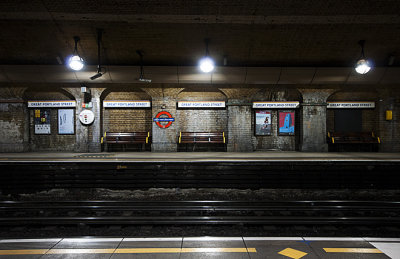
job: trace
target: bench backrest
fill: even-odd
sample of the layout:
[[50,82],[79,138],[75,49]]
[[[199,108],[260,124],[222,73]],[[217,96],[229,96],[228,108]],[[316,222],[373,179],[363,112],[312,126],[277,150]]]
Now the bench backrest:
[[150,132],[105,132],[103,137],[101,139],[101,143],[105,142],[110,143],[148,143],[149,141],[150,136]]
[[178,139],[178,143],[226,143],[225,134],[224,132],[180,132],[179,135]]
[[371,144],[380,143],[380,138],[376,136],[373,132],[328,132],[328,138],[329,142],[333,144],[337,143],[364,143]]

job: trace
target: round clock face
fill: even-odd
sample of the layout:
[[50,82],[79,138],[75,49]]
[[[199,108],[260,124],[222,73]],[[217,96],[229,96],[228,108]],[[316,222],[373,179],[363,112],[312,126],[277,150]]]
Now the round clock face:
[[79,120],[80,120],[82,124],[87,125],[91,124],[91,122],[92,124],[95,118],[94,113],[90,110],[83,110],[79,115]]

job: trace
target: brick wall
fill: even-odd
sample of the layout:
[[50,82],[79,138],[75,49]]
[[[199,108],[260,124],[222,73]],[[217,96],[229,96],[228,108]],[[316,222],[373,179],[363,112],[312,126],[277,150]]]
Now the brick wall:
[[[376,102],[376,106],[379,105],[376,101],[377,97],[377,93],[373,92],[339,92],[335,94],[328,98],[328,102],[331,101],[338,101],[336,102],[345,101],[372,101]],[[380,134],[379,129],[378,109],[377,107],[373,109],[362,109],[362,130],[367,132],[372,131],[379,135]],[[334,117],[335,109],[327,109],[327,131],[333,132],[335,128],[334,121]]]
[[[253,145],[255,150],[272,150],[293,151],[298,149],[297,144],[297,140],[299,133],[298,127],[296,127],[295,132],[296,136],[279,136],[278,133],[278,109],[270,109],[272,118],[272,122],[271,135],[267,136],[255,136],[254,130],[255,124],[255,109],[252,109],[252,116],[251,120],[253,135]],[[257,94],[255,101],[297,101],[301,102],[301,95],[297,90],[293,89],[287,89],[284,91],[275,91],[272,89],[265,89]],[[300,122],[299,123],[298,115],[299,111],[297,108],[295,111],[296,116],[295,125],[298,126]]]
[[[272,122],[271,129],[271,135],[267,136],[255,136],[255,140],[253,144],[254,144],[255,150],[276,150],[289,151],[293,151],[297,149],[296,142],[296,136],[278,136],[278,124],[279,126],[278,117],[278,109],[274,109],[270,110],[272,119],[271,124]],[[252,129],[254,133],[255,119],[255,110],[253,110],[252,115]],[[299,116],[294,116],[296,117],[295,125],[299,124],[297,117]],[[297,136],[299,133],[296,127],[295,132]],[[299,112],[298,110],[295,110],[295,114]]]
[[[152,125],[152,112],[151,108],[103,108],[103,131],[118,132],[151,131]],[[131,92],[112,92],[106,96],[105,100],[151,100],[146,94],[138,92],[139,93]]]
[[[389,96],[391,97],[382,98],[383,100],[379,102],[377,108],[379,112],[375,120],[379,120],[379,133],[378,135],[381,139],[381,144],[379,147],[379,151],[386,152],[400,152],[400,137],[399,139],[400,133],[400,98],[393,96]],[[386,110],[392,110],[393,117],[392,120],[386,120]]]
[[58,134],[58,109],[54,108],[53,109],[49,109],[51,117],[50,116],[51,124],[51,134],[47,135],[35,134],[34,127],[34,109],[29,109],[29,117],[30,139],[30,143],[29,147],[30,151],[74,151],[76,140],[75,134],[71,135],[62,135]]
[[[200,132],[221,131],[227,132],[227,109],[226,108],[222,109],[177,109],[177,117],[178,131]],[[181,92],[178,97],[178,101],[226,101],[225,97],[222,93],[216,92]]]
[[[75,134],[73,135],[58,135],[58,108],[53,108],[48,110],[52,111],[51,112],[51,135],[39,135],[34,133],[34,109],[29,109],[28,113],[29,115],[29,151],[74,151],[75,146],[76,142],[76,138]],[[27,91],[25,95],[30,101],[37,100],[71,100],[72,98],[61,92],[57,92],[31,91]],[[75,122],[76,120],[79,118],[75,118]]]
[[5,102],[0,104],[0,130],[1,134],[0,143],[0,152],[22,152],[27,147],[24,145],[27,140],[25,136],[27,132],[26,131],[25,123],[26,117],[25,118],[26,110],[26,104],[21,102]]

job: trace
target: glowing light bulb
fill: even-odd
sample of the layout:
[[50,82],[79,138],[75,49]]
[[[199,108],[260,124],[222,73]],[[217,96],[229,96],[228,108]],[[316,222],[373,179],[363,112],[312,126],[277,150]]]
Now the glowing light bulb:
[[369,72],[371,68],[370,62],[368,60],[364,59],[360,59],[356,64],[355,69],[357,73],[361,74],[365,74]]
[[84,62],[82,58],[76,54],[68,59],[68,66],[73,70],[77,71],[81,70],[84,66]]
[[214,62],[211,58],[207,57],[205,57],[201,59],[199,63],[200,70],[205,73],[208,73],[214,70],[215,64],[214,66]]

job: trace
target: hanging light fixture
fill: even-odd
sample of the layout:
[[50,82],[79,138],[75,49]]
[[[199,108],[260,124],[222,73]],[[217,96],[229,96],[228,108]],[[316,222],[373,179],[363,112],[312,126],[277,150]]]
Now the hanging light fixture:
[[205,39],[206,49],[206,55],[201,59],[200,59],[199,63],[199,67],[202,72],[207,73],[208,73],[214,70],[215,65],[213,59],[212,60],[209,56],[208,43],[209,45],[209,39]]
[[152,80],[150,79],[145,78],[144,75],[143,58],[143,52],[139,50],[136,50],[136,53],[139,55],[140,59],[140,74],[138,80],[138,81],[142,82],[151,83]]
[[101,64],[101,44],[103,32],[103,29],[97,29],[97,42],[98,58],[97,73],[91,77],[89,78],[92,80],[94,80],[98,78],[102,77],[102,76],[106,71],[105,67],[102,67]]
[[81,39],[77,36],[74,37],[75,44],[74,51],[71,57],[70,56],[67,62],[68,66],[70,69],[77,71],[81,70],[84,66],[84,60],[78,55],[77,46],[77,45],[80,40]]
[[355,68],[356,72],[360,74],[365,74],[369,72],[372,66],[371,61],[365,58],[364,52],[364,48],[365,40],[361,40],[360,39],[359,44],[361,47],[361,56],[359,60],[357,62]]

